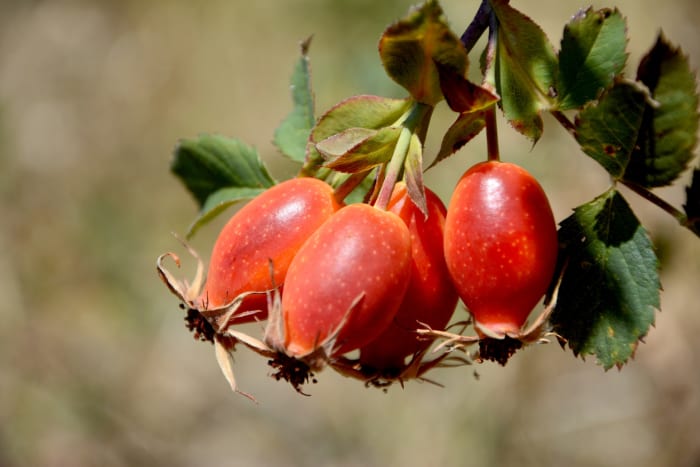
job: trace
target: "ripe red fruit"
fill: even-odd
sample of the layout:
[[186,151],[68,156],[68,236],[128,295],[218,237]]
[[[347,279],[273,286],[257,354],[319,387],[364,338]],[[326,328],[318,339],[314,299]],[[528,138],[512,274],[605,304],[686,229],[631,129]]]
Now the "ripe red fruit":
[[490,161],[475,165],[464,174],[455,188],[448,210],[445,227],[445,252],[448,268],[461,298],[475,319],[477,331],[500,338],[506,333],[517,334],[531,311],[546,291],[553,275],[558,249],[556,224],[544,191],[535,179],[524,169],[514,164]]
[[437,195],[426,188],[426,197],[428,212],[427,218],[410,199],[405,184],[401,183],[396,186],[387,210],[397,214],[408,227],[410,233],[412,254],[411,265],[411,277],[406,294],[394,320],[381,335],[360,349],[360,361],[363,366],[379,370],[394,369],[401,370],[405,365],[405,358],[424,349],[430,344],[430,340],[420,340],[414,331],[419,327],[419,322],[427,324],[434,329],[444,329],[454,312],[458,298],[457,293],[451,281],[444,257],[443,236],[446,208]]
[[298,252],[289,269],[282,299],[282,310],[284,325],[284,349],[289,356],[300,358],[311,354],[321,347],[331,346],[327,353],[339,355],[358,348],[373,339],[385,329],[394,317],[405,293],[410,274],[410,236],[407,227],[397,215],[365,204],[353,204],[341,209],[313,234]]
[[[255,291],[265,291],[273,287],[270,269],[270,260],[274,270],[274,284],[280,286],[285,280],[287,271],[292,259],[307,238],[339,208],[331,187],[324,182],[313,178],[294,178],[281,183],[265,191],[236,212],[220,232],[212,251],[205,288],[199,299],[201,306],[210,309],[228,304],[241,293]],[[241,322],[265,318],[267,310],[267,300],[264,294],[247,296],[234,315],[234,322]],[[252,310],[263,311],[253,316],[237,316]]]

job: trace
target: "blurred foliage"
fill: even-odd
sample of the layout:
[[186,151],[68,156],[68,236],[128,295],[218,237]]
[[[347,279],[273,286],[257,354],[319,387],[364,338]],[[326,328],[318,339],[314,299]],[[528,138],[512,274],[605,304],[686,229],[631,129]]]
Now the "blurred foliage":
[[[664,255],[662,314],[632,363],[620,373],[577,361],[553,345],[532,348],[516,356],[506,369],[490,365],[461,369],[433,375],[446,389],[416,383],[382,393],[325,372],[307,399],[269,378],[259,359],[240,351],[236,358],[240,385],[260,398],[260,407],[230,393],[207,345],[194,342],[185,330],[177,303],[157,279],[154,268],[156,255],[179,247],[169,232],[184,232],[196,213],[196,204],[167,169],[177,139],[193,137],[204,131],[242,138],[271,162],[274,177],[285,178],[294,166],[276,153],[271,133],[291,108],[287,78],[298,56],[298,41],[315,34],[310,53],[319,112],[342,98],[361,93],[401,96],[401,90],[383,74],[376,45],[384,26],[403,15],[412,1],[312,0],[237,2],[37,0],[0,2],[0,301],[0,462],[1,466],[276,465],[440,465],[697,466],[700,461],[700,390],[697,285],[700,280],[700,247],[695,239],[652,206],[632,201],[642,221],[661,242]],[[543,138],[535,147],[502,123],[503,158],[526,165],[550,194],[558,221],[568,216],[572,207],[603,191],[608,179],[594,162],[581,155],[565,132],[546,117]],[[618,6],[629,22],[631,64],[651,45],[660,27],[672,41],[682,45],[694,67],[700,66],[699,10],[696,1],[619,0],[613,4],[598,2],[593,7]],[[537,21],[558,48],[563,26],[583,3],[554,1],[512,0]],[[446,199],[463,168],[484,156],[484,144],[479,137],[457,155],[426,174],[426,182]],[[477,8],[478,1],[445,0],[443,6],[454,29],[459,34]],[[445,111],[429,134],[427,152],[437,153],[440,134],[454,118]],[[194,245],[206,255],[218,228],[215,223],[202,230]],[[683,202],[683,189],[661,189],[660,194],[678,206]],[[191,264],[185,263],[182,274],[191,274]]]

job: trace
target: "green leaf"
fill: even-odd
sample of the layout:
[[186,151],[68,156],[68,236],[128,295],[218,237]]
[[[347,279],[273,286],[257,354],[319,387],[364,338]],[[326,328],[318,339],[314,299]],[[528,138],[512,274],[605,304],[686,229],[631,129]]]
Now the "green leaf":
[[542,134],[543,126],[541,111],[551,108],[553,104],[552,91],[555,87],[557,68],[557,59],[551,44],[541,28],[528,17],[510,6],[506,0],[491,0],[491,5],[498,22],[496,41],[495,56],[491,59],[487,58],[484,69],[487,82],[493,86],[501,99],[499,103],[508,121],[516,130],[536,142]]
[[388,162],[391,158],[397,140],[401,131],[401,127],[385,127],[378,130],[374,130],[362,128],[352,128],[325,139],[316,144],[317,149],[327,161],[324,166],[338,171],[352,173],[362,172],[380,164]]
[[632,154],[630,163],[625,174],[625,178],[646,187],[657,187],[671,184],[687,167],[693,156],[697,142],[698,122],[698,96],[696,88],[695,74],[691,71],[687,59],[678,48],[671,46],[663,36],[659,35],[654,47],[641,61],[637,78],[647,86],[656,105],[647,105],[636,147]]
[[618,80],[613,87],[602,94],[598,102],[589,104],[577,115],[575,123],[576,131],[576,138],[583,151],[606,169],[614,178],[619,179],[624,173],[636,144],[648,96],[646,92],[635,83],[627,81]]
[[439,152],[435,159],[429,167],[431,168],[457,151],[477,135],[485,126],[485,111],[477,111],[468,113],[461,114],[444,135]]
[[236,139],[231,139],[217,135],[202,135],[195,139],[181,140],[174,152],[174,157],[171,163],[171,171],[179,177],[198,202],[201,208],[210,196],[222,188],[232,187],[267,188],[275,184],[255,149]]
[[568,260],[559,291],[555,310],[551,317],[554,332],[561,336],[576,355],[595,355],[598,361],[606,369],[624,364],[634,353],[639,341],[646,335],[654,320],[660,302],[658,264],[651,241],[625,200],[616,190],[612,189],[587,204],[576,208],[574,214],[561,223],[560,242],[565,245],[564,255]]
[[438,75],[435,65],[436,62],[449,67],[462,74],[466,73],[468,62],[468,55],[460,40],[449,28],[442,10],[437,1],[429,0],[410,12],[407,17],[397,22],[386,29],[380,40],[379,51],[382,62],[387,73],[392,79],[407,90],[416,101],[433,106],[442,99]]
[[404,163],[404,178],[409,196],[413,202],[421,211],[426,217],[428,214],[427,203],[423,178],[422,151],[423,150],[421,141],[418,135],[413,133],[410,140],[409,145]]
[[322,165],[325,161],[316,148],[316,144],[334,135],[353,128],[361,128],[376,130],[397,124],[411,107],[412,103],[409,99],[394,99],[370,95],[359,95],[344,100],[334,106],[321,117],[312,130],[306,148],[308,161],[313,165]]
[[266,190],[268,188],[232,187],[220,189],[209,196],[201,209],[197,218],[190,226],[186,235],[189,240],[201,227],[212,220],[232,205],[242,201],[246,201],[254,198]]
[[564,29],[559,56],[559,69],[558,108],[562,110],[578,108],[597,97],[601,92],[612,84],[614,77],[622,73],[627,59],[626,46],[627,41],[625,20],[617,9],[603,9],[594,11],[591,7],[578,13]]
[[308,53],[311,37],[301,43],[301,56],[295,66],[291,79],[290,85],[292,94],[293,108],[291,112],[275,131],[273,142],[284,155],[297,162],[304,162],[306,150],[306,146],[311,130],[315,123],[314,110],[314,100],[311,86],[310,67]]
[[683,205],[685,213],[687,217],[687,227],[700,237],[700,169],[696,168],[693,172],[691,184],[686,189],[686,203]]

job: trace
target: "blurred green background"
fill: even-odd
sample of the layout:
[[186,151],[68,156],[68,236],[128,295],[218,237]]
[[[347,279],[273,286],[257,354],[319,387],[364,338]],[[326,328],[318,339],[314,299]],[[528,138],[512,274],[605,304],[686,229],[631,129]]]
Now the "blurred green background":
[[[278,155],[270,142],[273,129],[289,110],[288,76],[298,55],[298,42],[314,33],[311,55],[318,112],[344,97],[361,93],[402,95],[383,74],[375,46],[384,27],[404,14],[411,1],[183,1],[4,1],[0,4],[0,466],[316,465],[335,466],[700,466],[700,304],[700,242],[661,211],[624,192],[657,243],[663,264],[662,313],[633,361],[621,371],[604,372],[593,360],[579,361],[556,344],[532,347],[516,355],[505,369],[493,364],[434,372],[431,376],[446,388],[413,382],[384,393],[326,371],[307,399],[269,377],[264,360],[242,349],[236,353],[239,385],[259,398],[260,406],[230,392],[216,364],[211,345],[195,342],[183,326],[182,312],[155,274],[155,256],[170,249],[183,253],[170,232],[183,233],[196,213],[196,204],[167,169],[176,140],[209,131],[236,136],[257,147],[278,179],[290,176],[295,168]],[[543,139],[535,148],[501,122],[503,159],[521,163],[538,177],[550,195],[557,220],[602,191],[609,182],[599,167],[580,153],[567,134],[548,117]],[[694,68],[700,66],[700,11],[696,0],[620,0],[594,7],[618,5],[628,19],[631,72],[661,27],[672,42],[682,44]],[[564,23],[584,4],[568,0],[513,0],[513,5],[536,19],[556,46]],[[428,173],[427,181],[445,200],[463,169],[485,156],[482,135],[460,153]],[[460,33],[478,7],[478,0],[445,0],[443,5],[454,29]],[[428,159],[437,152],[440,132],[454,118],[440,105],[428,140]],[[206,255],[223,218],[201,231],[192,244]],[[685,193],[680,186],[658,192],[679,207]],[[187,260],[182,275],[193,273]]]

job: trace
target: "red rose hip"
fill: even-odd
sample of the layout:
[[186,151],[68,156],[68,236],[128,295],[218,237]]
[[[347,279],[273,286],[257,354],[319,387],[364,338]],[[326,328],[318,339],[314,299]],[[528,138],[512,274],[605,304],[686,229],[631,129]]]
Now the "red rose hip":
[[377,337],[393,319],[406,291],[410,274],[410,236],[407,227],[397,215],[365,204],[353,204],[341,209],[316,231],[302,247],[290,265],[282,299],[282,311],[285,331],[284,348],[288,355],[299,358],[309,355],[330,343],[332,347],[326,351],[333,355],[339,355],[358,348]]
[[[205,288],[199,300],[202,307],[211,309],[228,304],[241,293],[268,290],[274,286],[270,271],[270,261],[274,271],[274,283],[278,286],[284,283],[288,267],[294,256],[306,239],[328,219],[339,207],[331,186],[315,178],[294,178],[281,183],[267,190],[237,211],[220,232],[212,251]],[[247,296],[234,316],[234,322],[248,321],[266,317],[267,300],[264,294]],[[235,319],[237,315],[254,310],[262,310],[257,315]]]
[[449,205],[445,226],[445,255],[449,271],[461,298],[475,319],[477,331],[493,337],[501,337],[505,334],[517,334],[531,311],[546,291],[554,273],[558,249],[556,225],[551,209],[543,189],[529,173],[517,165],[495,161],[479,163],[469,169],[458,182]]
[[395,318],[389,326],[379,337],[360,349],[360,361],[363,365],[377,370],[400,369],[404,367],[406,357],[426,348],[430,344],[429,340],[419,338],[415,331],[423,322],[433,329],[443,330],[453,314],[458,300],[457,293],[451,281],[444,257],[443,236],[446,208],[437,195],[426,188],[427,218],[411,200],[404,182],[396,186],[387,210],[396,213],[404,222],[410,231],[412,256],[411,263],[411,277],[407,291]]

